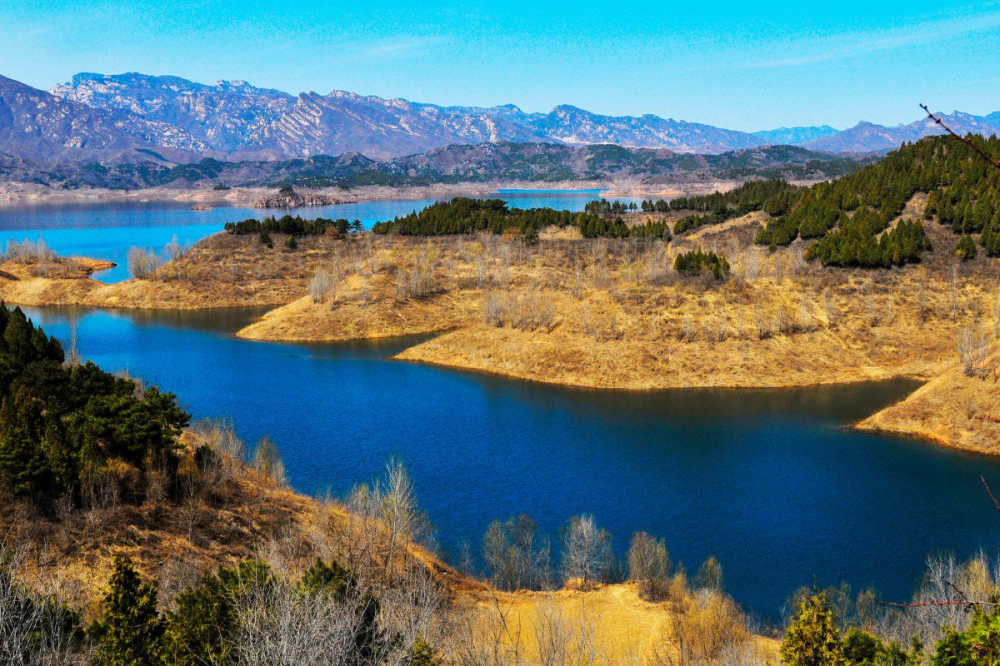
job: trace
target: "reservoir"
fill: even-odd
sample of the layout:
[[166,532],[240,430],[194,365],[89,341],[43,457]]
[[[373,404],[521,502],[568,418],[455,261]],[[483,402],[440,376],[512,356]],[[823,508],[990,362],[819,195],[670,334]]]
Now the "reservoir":
[[[260,315],[259,311],[158,312],[30,308],[25,311],[50,334],[68,340],[70,320],[77,321],[80,353],[109,370],[125,370],[175,393],[195,418],[229,416],[248,443],[268,434],[280,445],[293,487],[304,493],[346,493],[354,483],[373,479],[393,455],[405,461],[444,552],[455,554],[466,539],[475,551],[491,519],[529,513],[554,540],[570,515],[589,513],[614,534],[616,550],[623,554],[633,531],[644,530],[665,539],[673,559],[693,569],[711,554],[722,562],[726,589],[749,611],[775,619],[787,597],[800,585],[850,583],[857,589],[873,584],[885,600],[906,600],[918,581],[928,554],[950,550],[963,557],[1000,542],[1000,516],[982,487],[980,475],[1000,488],[1000,460],[915,441],[855,432],[846,426],[905,396],[918,385],[909,381],[782,390],[676,390],[644,393],[578,390],[388,360],[415,340],[319,345],[294,345],[238,340],[233,332]],[[247,208],[193,212],[184,207],[159,204],[0,208],[0,240],[44,237],[58,252],[122,260],[129,245],[160,248],[176,234],[181,242],[195,242],[232,221],[262,214]],[[391,201],[303,211],[302,215],[357,218],[368,224],[427,205],[429,201]],[[581,208],[595,193],[502,193],[513,205]],[[120,268],[100,276],[108,281],[128,277]]]

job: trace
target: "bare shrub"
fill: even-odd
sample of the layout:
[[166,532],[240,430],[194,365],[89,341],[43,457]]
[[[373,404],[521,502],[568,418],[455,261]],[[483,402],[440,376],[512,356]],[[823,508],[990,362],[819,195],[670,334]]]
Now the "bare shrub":
[[237,639],[240,650],[240,666],[325,666],[329,664],[349,664],[358,662],[357,636],[363,631],[367,605],[374,602],[360,595],[350,595],[344,600],[328,594],[302,594],[285,582],[250,583],[242,587],[238,605],[234,604],[239,629]]
[[253,469],[263,477],[280,486],[287,485],[287,480],[285,467],[278,447],[270,437],[264,436],[258,442],[253,455],[252,462]]
[[652,663],[660,665],[713,666],[717,664],[732,664],[724,658],[729,655],[755,655],[751,647],[754,640],[747,628],[746,617],[732,599],[717,591],[694,592],[683,588],[683,580],[677,579],[678,589],[673,592],[676,598],[669,629],[665,634],[664,647],[656,650]]
[[994,338],[1000,342],[1000,292],[999,290],[995,297],[994,302],[993,316]]
[[774,336],[775,332],[775,325],[767,310],[758,299],[754,304],[754,322],[759,340],[765,340]]
[[686,315],[682,318],[680,340],[686,343],[689,343],[694,341],[696,335],[694,322],[691,315]]
[[225,480],[241,477],[246,471],[247,451],[245,443],[236,434],[233,422],[229,419],[204,419],[197,422],[191,428],[193,434],[199,443],[212,451],[214,455],[206,457],[203,470],[208,478],[208,483],[212,485]]
[[987,372],[987,341],[985,331],[976,331],[966,328],[960,332],[957,346],[960,360],[965,375],[969,377],[979,376],[981,379],[985,379]]
[[537,648],[540,666],[562,666],[569,663],[573,633],[570,624],[561,607],[548,601],[538,604],[537,608],[533,634]]
[[30,552],[25,545],[0,543],[0,632],[0,663],[12,666],[69,666],[86,664],[89,660],[81,633],[74,629],[72,612],[58,600],[68,595],[63,581],[53,575],[50,569],[42,567],[35,590],[29,589],[17,580],[29,557],[41,558],[42,554]]
[[156,273],[163,261],[150,248],[149,250],[133,246],[129,248],[127,255],[127,263],[129,272],[132,277],[138,279],[155,279]]
[[668,595],[672,563],[663,540],[658,540],[645,532],[638,532],[633,535],[627,557],[629,574],[629,579],[637,584],[640,596],[646,600],[659,601],[666,599]]
[[506,311],[506,306],[503,296],[495,292],[490,291],[486,294],[483,301],[483,315],[484,321],[487,325],[499,327],[503,327],[505,323]]
[[484,608],[467,608],[460,614],[457,628],[453,659],[458,666],[519,666],[525,662],[521,623],[518,616],[512,613],[512,602],[501,602],[495,595],[488,606]]

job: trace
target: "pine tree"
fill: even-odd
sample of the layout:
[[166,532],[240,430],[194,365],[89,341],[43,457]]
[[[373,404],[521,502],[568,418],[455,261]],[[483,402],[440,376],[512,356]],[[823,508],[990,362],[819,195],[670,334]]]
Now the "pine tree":
[[975,259],[977,255],[976,245],[971,235],[963,235],[960,239],[956,247],[956,256],[963,262],[969,261]]
[[845,664],[839,631],[835,616],[828,603],[825,593],[814,590],[799,606],[791,624],[787,630],[780,651],[783,662],[788,666],[841,666]]
[[116,555],[113,562],[113,570],[108,589],[104,599],[104,617],[91,629],[98,645],[94,663],[98,666],[159,666],[163,663],[160,655],[163,624],[157,612],[157,586],[155,582],[143,582],[129,557],[122,555]]
[[415,641],[409,656],[405,662],[408,666],[439,666],[441,661],[433,647],[420,636]]
[[25,390],[16,387],[14,392],[4,398],[0,410],[0,485],[13,494],[25,496],[34,495],[46,489],[46,482],[50,476],[50,471],[45,453],[40,445],[42,422],[40,410]]

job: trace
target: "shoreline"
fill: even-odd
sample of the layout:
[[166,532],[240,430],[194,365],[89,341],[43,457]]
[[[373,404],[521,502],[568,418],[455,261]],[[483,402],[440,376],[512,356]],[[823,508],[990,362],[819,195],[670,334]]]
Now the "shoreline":
[[[481,183],[435,184],[423,186],[365,186],[350,188],[296,188],[300,192],[337,198],[343,203],[420,199],[437,197],[450,198],[461,196],[481,197],[498,194],[500,190],[561,193],[597,190],[600,197],[637,197],[641,196],[670,198],[730,190],[742,183],[737,181],[709,180],[645,185],[637,185],[600,181],[493,181]],[[256,201],[277,192],[278,187],[235,187],[222,191],[204,188],[183,189],[162,187],[131,190],[113,190],[100,188],[62,189],[29,183],[0,182],[0,208],[40,205],[64,205],[126,203],[175,203],[224,207],[252,207]]]

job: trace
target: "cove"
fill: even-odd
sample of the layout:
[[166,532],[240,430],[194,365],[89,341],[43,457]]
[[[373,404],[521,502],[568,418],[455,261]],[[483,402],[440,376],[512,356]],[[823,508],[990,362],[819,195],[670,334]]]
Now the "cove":
[[857,588],[873,584],[889,599],[906,599],[921,575],[927,554],[948,549],[965,556],[1000,539],[1000,524],[978,476],[1000,480],[1000,462],[988,457],[959,453],[924,443],[855,432],[843,427],[906,395],[917,386],[910,381],[783,390],[685,390],[644,393],[577,390],[385,360],[414,340],[327,345],[292,345],[241,341],[231,334],[257,312],[129,313],[47,308],[26,311],[49,332],[66,340],[70,318],[78,320],[80,352],[106,369],[124,369],[176,393],[195,417],[231,416],[244,439],[272,435],[283,452],[293,486],[304,493],[346,493],[354,482],[371,480],[392,455],[404,459],[445,551],[456,552],[464,539],[476,545],[492,519],[526,512],[554,536],[571,515],[587,511],[615,534],[617,550],[623,552],[632,531],[645,530],[666,539],[673,557],[692,569],[711,554],[723,563],[727,589],[750,610],[774,620],[787,596],[799,585],[849,582]]

